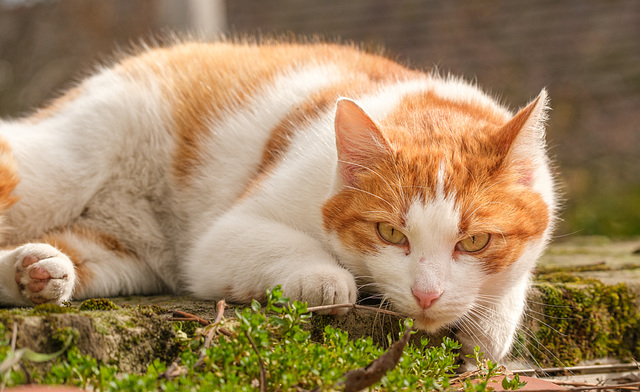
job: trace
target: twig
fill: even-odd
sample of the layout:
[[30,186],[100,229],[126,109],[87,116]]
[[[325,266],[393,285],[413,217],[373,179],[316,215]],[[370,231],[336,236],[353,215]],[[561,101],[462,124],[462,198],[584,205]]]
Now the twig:
[[181,311],[177,310],[173,311],[173,317],[169,319],[172,321],[194,321],[206,326],[210,324],[210,322],[197,316],[196,315]]
[[[199,368],[203,366],[205,362],[204,361],[206,357],[206,349],[210,348],[216,331],[216,327],[221,321],[223,317],[226,304],[225,300],[223,299],[218,301],[216,305],[217,313],[213,323],[210,326],[205,336],[205,340],[203,348],[197,361],[194,365],[194,368]],[[221,328],[218,328],[219,331],[227,336],[231,335],[226,329],[224,334]]]
[[407,328],[403,336],[396,342],[383,354],[365,367],[353,370],[345,373],[346,380],[338,385],[344,385],[344,392],[353,392],[361,390],[371,386],[380,380],[385,374],[396,366],[400,359],[411,334],[412,328]]
[[545,377],[545,381],[548,381],[561,386],[585,387],[595,387],[600,386],[597,384],[580,382],[566,381],[561,380],[547,379]]
[[12,328],[12,335],[10,349],[11,352],[15,352],[16,348],[17,340],[17,333],[18,327],[17,323],[14,322]]
[[461,374],[453,379],[450,380],[450,384],[453,385],[458,382],[465,380],[481,373],[483,371],[479,369],[475,369],[477,370],[468,371]]
[[[266,371],[261,357],[257,347],[254,342],[253,340],[247,331],[244,331],[245,335],[248,339],[252,347],[258,358],[260,369],[260,392],[267,392],[266,383]],[[347,389],[344,390],[347,391]]]
[[[620,389],[624,389],[637,390],[640,386],[640,382],[635,382],[633,383],[621,384],[617,385],[599,386],[586,386],[584,387],[570,388],[566,390],[570,391],[600,391]],[[548,392],[548,389],[538,389],[536,390],[527,390],[527,392]]]
[[[214,334],[215,330],[214,326],[220,323],[223,317],[226,304],[225,299],[218,301],[216,306],[217,310],[217,313],[213,323],[189,313],[177,310],[173,311],[173,317],[169,320],[174,321],[194,321],[206,326],[211,326],[211,327],[205,336],[205,340],[203,349],[198,360],[194,366],[194,368],[198,368],[204,365],[204,359],[206,356],[205,350],[210,347]],[[164,378],[171,380],[182,375],[187,373],[186,369],[180,366],[182,360],[178,359],[169,366],[166,371],[159,375],[158,378]],[[220,331],[222,333],[228,336],[232,335],[226,330],[224,332]]]
[[204,349],[210,348],[213,338],[215,334],[216,330],[214,326],[218,325],[222,320],[226,306],[226,303],[224,299],[221,300],[216,303],[216,309],[217,313],[215,318],[209,329],[205,336]]
[[222,319],[224,315],[224,311],[226,307],[226,302],[223,298],[221,300],[217,302],[216,307],[217,314],[213,322],[213,324],[218,324]]
[[186,369],[180,366],[181,360],[182,359],[178,359],[178,360],[174,362],[168,367],[166,371],[158,375],[158,379],[162,379],[164,378],[170,381],[171,380],[180,376],[189,373]]
[[340,304],[324,305],[312,307],[307,308],[307,312],[316,312],[320,311],[337,309],[342,308],[349,308],[369,311],[381,313],[398,317],[402,318],[406,317],[405,315],[392,311],[385,309],[383,309],[376,307],[354,304],[346,303],[344,304]]
[[[10,342],[10,352],[15,354],[17,339],[17,329],[18,325],[14,321],[12,328],[12,336]],[[3,374],[0,371],[0,392],[4,391],[7,383],[9,373]],[[4,365],[7,360],[6,358],[5,361],[1,362],[0,365]],[[10,370],[13,365],[9,365],[8,369]],[[29,377],[28,373],[26,377]]]

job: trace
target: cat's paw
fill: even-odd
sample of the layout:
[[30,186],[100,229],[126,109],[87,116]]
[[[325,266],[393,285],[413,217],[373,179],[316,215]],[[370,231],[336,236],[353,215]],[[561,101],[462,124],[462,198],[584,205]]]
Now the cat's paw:
[[37,243],[39,244],[27,244],[15,249],[16,260],[15,265],[15,281],[22,296],[32,304],[52,303],[59,304],[71,299],[76,276],[73,263],[66,255],[50,245]]
[[[353,275],[344,269],[337,266],[332,266],[322,265],[298,271],[291,275],[282,286],[284,296],[296,300],[307,302],[309,307],[323,305],[346,304],[352,304],[356,302],[357,296],[357,287]],[[337,308],[319,312],[327,314],[343,314],[349,311],[349,308]]]

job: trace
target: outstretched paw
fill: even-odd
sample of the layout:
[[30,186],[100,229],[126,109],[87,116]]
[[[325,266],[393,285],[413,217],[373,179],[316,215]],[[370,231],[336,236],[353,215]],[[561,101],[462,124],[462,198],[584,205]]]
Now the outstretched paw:
[[[319,266],[298,271],[290,277],[283,285],[283,292],[285,296],[295,300],[307,302],[310,307],[313,306],[343,304],[354,304],[357,298],[357,288],[353,275],[347,271],[337,266]],[[343,314],[349,311],[349,308],[335,308],[319,313],[332,314]]]
[[69,258],[57,249],[47,244],[26,244],[16,249],[15,280],[22,295],[33,304],[51,303],[58,304],[71,299],[76,276],[73,264]]

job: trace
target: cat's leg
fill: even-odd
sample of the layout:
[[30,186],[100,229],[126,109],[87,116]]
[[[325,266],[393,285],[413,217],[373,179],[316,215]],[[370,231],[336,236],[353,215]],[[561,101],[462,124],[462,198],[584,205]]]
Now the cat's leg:
[[135,253],[125,248],[113,237],[97,231],[75,227],[47,234],[37,242],[26,244],[0,252],[0,304],[26,306],[42,303],[61,303],[68,300],[104,296],[159,293],[166,289],[163,283],[147,264],[140,260]]
[[229,213],[218,220],[200,239],[195,245],[184,264],[185,281],[193,294],[202,298],[226,298],[228,302],[248,303],[253,299],[264,300],[266,289],[281,284],[285,296],[295,300],[307,301],[310,306],[346,303],[354,303],[357,298],[357,289],[354,277],[351,273],[337,263],[334,257],[324,249],[320,242],[305,233],[280,223],[256,217]]

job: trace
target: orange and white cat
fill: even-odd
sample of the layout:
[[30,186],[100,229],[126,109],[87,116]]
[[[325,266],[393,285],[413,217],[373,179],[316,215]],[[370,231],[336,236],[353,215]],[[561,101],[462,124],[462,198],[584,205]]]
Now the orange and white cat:
[[456,327],[467,352],[477,345],[491,358],[499,359],[507,353],[522,314],[532,269],[550,237],[555,200],[543,135],[547,100],[545,91],[515,115],[476,88],[460,80],[410,70],[387,59],[349,47],[327,44],[196,42],[146,50],[88,78],[44,109],[24,119],[0,122],[0,204],[4,234],[0,262],[0,304],[27,305],[99,296],[186,292],[202,298],[241,303],[264,298],[266,288],[281,284],[285,295],[317,305],[356,302],[359,287],[382,295],[399,311],[414,318],[417,326],[432,331],[445,326]]

